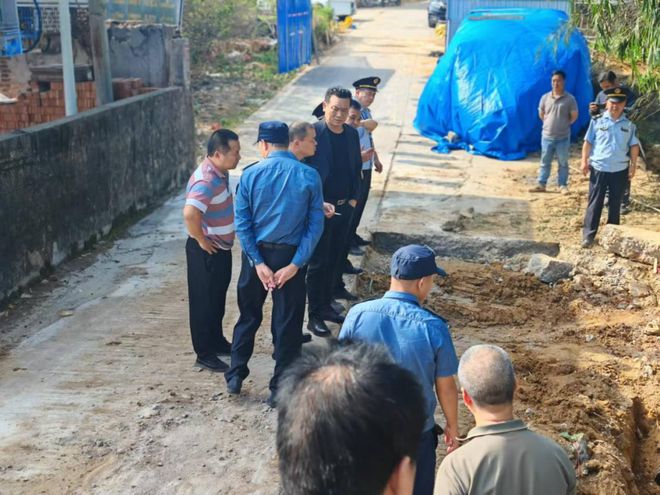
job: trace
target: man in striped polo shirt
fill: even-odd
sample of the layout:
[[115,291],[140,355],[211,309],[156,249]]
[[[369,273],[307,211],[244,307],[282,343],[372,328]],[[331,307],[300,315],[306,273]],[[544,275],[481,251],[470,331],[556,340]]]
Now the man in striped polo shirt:
[[225,311],[226,293],[231,279],[232,261],[231,249],[235,239],[233,201],[229,183],[229,171],[235,169],[240,159],[240,145],[238,136],[230,130],[221,129],[214,132],[208,141],[206,157],[189,179],[183,213],[189,237],[186,244],[190,327],[193,347],[197,355],[196,366],[216,372],[223,372],[229,367],[218,355],[230,355],[231,345],[223,335],[222,322]]

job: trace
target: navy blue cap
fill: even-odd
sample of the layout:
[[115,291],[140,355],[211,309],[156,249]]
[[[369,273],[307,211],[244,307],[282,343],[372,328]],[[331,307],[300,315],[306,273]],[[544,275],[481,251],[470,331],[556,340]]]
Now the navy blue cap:
[[381,82],[380,78],[376,76],[372,76],[357,80],[357,81],[353,82],[354,89],[368,89],[376,91],[378,86]]
[[260,123],[258,133],[257,141],[263,141],[274,144],[288,145],[289,141],[289,130],[286,123],[279,121],[268,121]]
[[426,246],[418,245],[409,245],[398,249],[391,258],[391,274],[394,278],[402,280],[417,280],[429,275],[437,274],[444,277],[448,274],[435,264],[435,254],[433,250]]
[[625,102],[627,98],[626,93],[619,87],[615,87],[617,88],[612,88],[608,89],[603,92],[607,99],[607,100],[615,102]]
[[315,108],[312,113],[312,115],[318,119],[321,119],[324,115],[323,102],[320,102]]

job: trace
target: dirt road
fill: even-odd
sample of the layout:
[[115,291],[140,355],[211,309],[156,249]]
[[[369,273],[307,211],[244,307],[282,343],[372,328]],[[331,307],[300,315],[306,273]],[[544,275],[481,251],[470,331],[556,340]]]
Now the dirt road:
[[[277,461],[274,447],[275,413],[265,403],[272,366],[269,331],[262,327],[250,366],[251,374],[239,398],[228,397],[222,377],[194,369],[187,320],[182,200],[179,195],[145,218],[114,243],[104,242],[93,252],[65,265],[0,320],[0,494],[115,494],[277,494]],[[472,342],[493,341],[511,350],[524,382],[518,411],[538,429],[558,440],[560,431],[588,434],[594,461],[581,483],[581,493],[655,493],[649,477],[657,466],[658,338],[645,326],[657,313],[658,286],[640,266],[629,266],[596,250],[590,257],[604,260],[599,272],[588,260],[573,259],[585,266],[581,290],[575,281],[551,288],[499,265],[445,260],[453,278],[449,286],[439,286],[430,304],[452,320],[459,352]],[[318,66],[306,72],[248,120],[240,130],[245,166],[254,155],[253,143],[258,120],[308,118],[328,85],[344,84],[374,72],[385,80],[373,109],[381,122],[375,142],[388,171],[377,177],[365,217],[369,229],[407,234],[444,232],[449,221],[461,235],[495,234],[546,240],[561,240],[564,255],[580,257],[575,245],[576,219],[584,202],[584,183],[576,181],[571,197],[546,196],[533,199],[525,190],[533,181],[537,158],[504,164],[460,153],[442,157],[429,152],[430,143],[415,134],[411,125],[417,98],[437,59],[429,54],[440,47],[426,24],[425,4],[359,11],[354,29]],[[371,275],[358,283],[363,294],[382,291],[385,253],[370,252],[367,262]],[[229,334],[237,317],[234,284],[229,291],[225,327]],[[629,296],[631,277],[644,284],[636,306]],[[660,225],[657,218],[635,212],[629,223]],[[239,274],[239,246],[234,249],[234,279]],[[462,427],[469,428],[469,416],[462,410]]]

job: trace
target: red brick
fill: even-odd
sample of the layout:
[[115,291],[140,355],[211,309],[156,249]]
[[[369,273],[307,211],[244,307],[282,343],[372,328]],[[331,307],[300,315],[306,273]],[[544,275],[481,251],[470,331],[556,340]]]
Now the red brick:
[[138,89],[143,86],[143,80],[140,78],[130,78],[130,85],[132,89]]

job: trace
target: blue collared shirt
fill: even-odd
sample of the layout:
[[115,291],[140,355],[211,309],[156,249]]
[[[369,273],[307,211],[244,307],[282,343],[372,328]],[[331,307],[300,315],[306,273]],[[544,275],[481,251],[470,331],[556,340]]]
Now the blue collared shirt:
[[636,126],[623,115],[616,121],[610,116],[609,112],[605,112],[600,118],[592,118],[585,138],[592,146],[590,158],[590,163],[593,168],[601,172],[619,172],[629,167],[629,151],[631,146],[639,144],[636,134]]
[[307,264],[316,245],[322,234],[324,221],[322,188],[320,176],[316,170],[298,161],[294,155],[288,151],[273,151],[267,158],[244,170],[240,180],[234,202],[236,231],[243,250],[255,265],[265,262],[256,246],[261,242],[292,245],[298,247],[292,261],[298,268]]
[[[369,132],[363,127],[356,128],[360,139],[361,152],[372,148],[373,146],[371,136]],[[372,169],[373,157],[372,158],[362,163],[362,169],[363,171]]]
[[434,416],[437,403],[435,388],[435,378],[453,376],[457,372],[458,361],[449,330],[445,321],[437,315],[422,307],[415,296],[406,292],[389,291],[380,299],[364,302],[351,308],[347,315],[339,336],[340,340],[347,339],[356,340],[385,345],[395,361],[413,373],[421,383],[427,406],[427,418],[424,431],[430,430],[435,424]]

